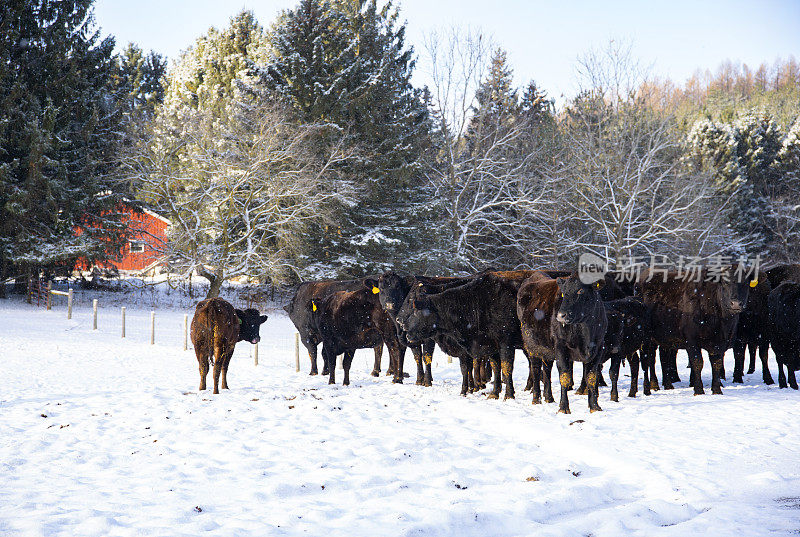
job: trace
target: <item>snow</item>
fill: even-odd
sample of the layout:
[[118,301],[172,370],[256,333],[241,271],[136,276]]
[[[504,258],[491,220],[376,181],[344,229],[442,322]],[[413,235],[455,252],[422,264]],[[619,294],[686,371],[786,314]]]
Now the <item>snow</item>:
[[[436,350],[433,388],[394,384],[387,377],[371,378],[371,350],[357,353],[349,387],[327,385],[326,378],[308,376],[308,358],[301,357],[301,373],[294,371],[294,330],[289,320],[274,310],[262,328],[258,367],[253,365],[251,345],[239,343],[229,373],[230,390],[216,396],[198,392],[197,363],[192,352],[182,350],[183,315],[192,311],[175,306],[157,311],[157,345],[149,345],[149,309],[130,307],[127,312],[127,339],[120,339],[118,307],[101,307],[98,331],[92,331],[88,301],[80,301],[70,322],[62,307],[46,312],[13,299],[0,301],[0,340],[3,350],[0,407],[0,535],[160,535],[494,535],[592,535],[596,536],[785,535],[800,531],[800,430],[797,426],[798,392],[760,384],[760,372],[747,376],[745,385],[726,384],[723,396],[693,396],[685,381],[678,389],[611,403],[605,387],[600,397],[604,412],[589,414],[585,399],[570,393],[572,415],[557,415],[557,404],[534,406],[524,391],[525,362],[519,355],[515,371],[518,399],[494,402],[479,394],[459,398],[460,372]],[[628,377],[621,378],[620,394],[627,393]],[[725,365],[730,375],[734,366],[728,354]],[[415,370],[409,356],[405,371]]]

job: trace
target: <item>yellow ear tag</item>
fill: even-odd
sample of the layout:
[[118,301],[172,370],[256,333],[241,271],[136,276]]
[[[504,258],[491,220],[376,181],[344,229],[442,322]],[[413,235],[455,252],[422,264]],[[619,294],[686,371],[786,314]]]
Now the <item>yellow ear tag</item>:
[[379,294],[380,291],[378,287],[374,286],[372,288],[372,293],[375,294]]
[[316,311],[317,309],[317,308],[316,304],[312,301],[312,311]]
[[752,289],[758,285],[758,280],[751,280],[749,284]]
[[600,287],[600,283],[598,281],[597,283],[596,281],[595,285],[598,289]]

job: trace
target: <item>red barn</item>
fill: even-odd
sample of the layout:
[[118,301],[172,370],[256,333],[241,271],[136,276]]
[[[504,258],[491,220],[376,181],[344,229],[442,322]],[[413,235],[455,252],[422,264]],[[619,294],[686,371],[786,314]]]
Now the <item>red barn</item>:
[[[124,204],[119,209],[123,214],[121,221],[128,227],[130,236],[122,251],[120,261],[109,261],[97,265],[103,268],[115,268],[121,271],[142,271],[151,269],[155,270],[161,263],[163,254],[161,253],[167,241],[167,229],[170,224],[169,220],[148,209],[144,209],[140,212],[133,209]],[[79,270],[86,270],[90,268],[85,261],[79,261],[75,268]]]

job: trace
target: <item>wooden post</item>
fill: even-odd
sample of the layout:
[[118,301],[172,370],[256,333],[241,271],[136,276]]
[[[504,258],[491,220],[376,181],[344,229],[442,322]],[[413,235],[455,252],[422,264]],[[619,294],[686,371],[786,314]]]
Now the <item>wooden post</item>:
[[185,352],[188,348],[188,331],[189,327],[188,318],[188,314],[184,314],[184,326],[183,349]]
[[150,321],[151,319],[150,326],[151,330],[150,331],[150,344],[154,346],[155,322],[155,310],[151,311]]
[[295,362],[296,372],[300,372],[299,350],[299,333],[295,333]]
[[258,366],[258,343],[254,344],[254,365],[257,366]]
[[126,336],[126,307],[122,305],[121,310],[121,338],[125,338]]
[[97,330],[97,315],[98,303],[98,299],[93,299],[93,330]]
[[67,317],[68,320],[72,318],[73,293],[73,289],[71,287],[68,291]]
[[51,310],[51,300],[52,282],[48,281],[47,286],[46,310]]

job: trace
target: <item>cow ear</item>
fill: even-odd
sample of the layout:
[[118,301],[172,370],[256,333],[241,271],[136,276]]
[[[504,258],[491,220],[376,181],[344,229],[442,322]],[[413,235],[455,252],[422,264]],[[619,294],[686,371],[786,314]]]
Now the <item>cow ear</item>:
[[368,289],[370,289],[373,294],[378,294],[379,292],[378,281],[372,278],[366,278],[363,280],[364,286]]
[[237,316],[238,322],[241,325],[243,321],[244,316],[244,312],[242,310],[236,309],[235,310]]
[[260,316],[259,317],[259,324],[263,324],[268,318],[268,316],[266,315],[262,315]]
[[605,286],[606,282],[605,278],[604,278],[600,280],[599,279],[596,283],[595,281],[594,287],[599,290],[600,289],[601,289]]

